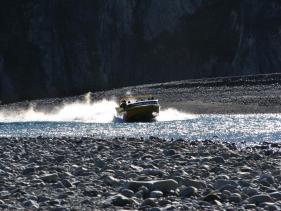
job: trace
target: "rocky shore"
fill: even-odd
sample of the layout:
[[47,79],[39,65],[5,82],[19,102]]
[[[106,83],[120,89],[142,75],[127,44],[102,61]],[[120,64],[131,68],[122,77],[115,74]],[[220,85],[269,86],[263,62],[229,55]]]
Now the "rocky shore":
[[281,210],[281,204],[281,154],[280,150],[281,144],[275,143],[264,143],[256,146],[238,145],[231,143],[207,140],[203,141],[175,140],[164,140],[153,137],[148,139],[120,138],[105,140],[90,138],[39,138],[0,138],[0,209],[15,210],[54,210],[58,211],[67,210],[149,210],[153,211],[164,210],[235,210],[239,209],[266,210]]
[[[119,101],[119,99],[127,95],[133,95],[140,96],[149,94],[160,100],[159,101],[162,109],[171,108],[190,113],[199,114],[220,114],[277,113],[281,113],[281,74],[266,74],[262,75],[254,75],[234,77],[208,78],[192,80],[175,81],[164,83],[140,85],[91,93],[91,100],[94,102],[104,99]],[[62,105],[74,102],[78,100],[84,100],[85,95],[61,98],[51,98],[20,102],[0,105],[0,110],[12,110],[12,111],[25,109],[32,107],[39,111],[50,112],[54,111],[58,107]]]

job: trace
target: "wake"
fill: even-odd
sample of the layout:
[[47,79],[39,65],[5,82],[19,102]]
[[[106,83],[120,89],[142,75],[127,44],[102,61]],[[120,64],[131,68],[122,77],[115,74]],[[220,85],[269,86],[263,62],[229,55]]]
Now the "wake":
[[[116,118],[116,112],[115,108],[119,105],[113,100],[108,100],[104,99],[96,102],[92,101],[91,98],[90,93],[88,93],[84,96],[84,100],[71,103],[66,103],[57,108],[55,112],[39,111],[32,106],[27,109],[22,109],[15,111],[0,110],[0,122],[8,123],[9,122],[61,122],[74,122],[97,123],[101,123],[122,122],[120,118]],[[194,115],[189,114],[181,112],[175,109],[170,108],[165,110],[160,110],[159,116],[155,119],[158,121],[166,121],[183,120],[190,119],[194,118]]]

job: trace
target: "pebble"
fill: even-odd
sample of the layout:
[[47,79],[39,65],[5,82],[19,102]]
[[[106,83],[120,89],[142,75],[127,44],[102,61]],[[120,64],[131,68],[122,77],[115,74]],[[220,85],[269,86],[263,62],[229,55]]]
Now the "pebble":
[[273,184],[274,183],[274,179],[272,175],[266,174],[262,174],[259,179],[261,182],[265,182],[269,184]]
[[59,181],[53,184],[54,189],[55,188],[65,188],[64,184],[60,181]]
[[237,193],[234,193],[230,195],[229,200],[230,202],[239,203],[242,201],[241,196],[241,195]]
[[252,204],[253,203],[257,205],[265,202],[271,202],[273,201],[271,197],[269,195],[265,194],[261,194],[259,195],[255,195],[249,198],[248,201],[248,202]]
[[145,199],[142,203],[141,206],[141,207],[145,206],[149,206],[154,207],[157,205],[154,199],[150,198]]
[[254,204],[245,204],[244,207],[246,209],[256,209],[256,205]]
[[36,201],[30,200],[23,202],[23,206],[29,209],[38,209],[39,207],[39,205]]
[[236,181],[223,179],[217,179],[214,184],[214,187],[217,189],[221,189],[227,185],[231,185],[233,187],[237,187],[238,185]]
[[132,190],[126,189],[121,189],[120,193],[125,196],[129,198],[130,198],[134,196],[134,192]]
[[249,187],[250,188],[243,188],[242,191],[247,195],[251,197],[251,196],[258,195],[260,192],[258,189]]
[[281,200],[281,192],[273,192],[269,193],[269,196],[277,200]]
[[225,163],[225,159],[221,156],[217,156],[212,158],[211,157],[210,161],[214,161],[214,162],[222,164]]
[[[153,211],[164,210],[219,210],[236,210],[251,209],[280,210],[281,200],[281,185],[281,170],[279,166],[281,155],[278,151],[269,154],[258,148],[252,148],[244,149],[229,143],[208,141],[203,142],[197,141],[167,141],[155,137],[151,140],[129,138],[120,138],[104,140],[89,138],[70,138],[66,137],[58,138],[10,138],[4,139],[0,137],[0,157],[5,161],[0,163],[0,209],[13,210],[55,210],[107,210],[149,210]],[[28,156],[26,152],[28,148]]]
[[161,191],[153,191],[151,192],[150,193],[150,198],[159,198],[163,196],[163,192]]
[[23,175],[30,175],[35,173],[36,169],[33,167],[27,167],[29,168],[25,168],[22,172]]
[[196,194],[198,192],[197,188],[196,188],[192,186],[187,186],[189,187],[184,186],[180,188],[180,190],[179,195],[184,198],[186,198],[191,197],[191,196]]
[[68,211],[71,210],[65,207],[59,206],[58,206],[57,207],[51,208],[50,211]]
[[144,169],[142,172],[143,174],[148,175],[157,176],[162,177],[164,174],[164,172],[158,169]]
[[186,186],[190,186],[200,189],[205,189],[207,187],[205,183],[205,182],[198,180],[188,179],[188,178],[184,180],[181,182],[181,184]]
[[167,156],[172,156],[176,154],[176,150],[172,149],[167,149],[163,151],[164,155]]
[[128,198],[120,194],[119,194],[117,195],[116,195],[112,197],[111,196],[111,200],[110,198],[112,204],[116,206],[124,206],[128,204],[133,203],[131,202],[133,201]]
[[47,183],[54,183],[58,181],[59,179],[58,174],[54,173],[55,174],[46,174],[41,177],[42,180]]
[[73,187],[72,183],[68,180],[66,179],[64,179],[61,181],[64,186],[64,187],[69,188]]
[[174,181],[176,180],[169,179],[167,180],[162,180],[144,181],[128,181],[127,184],[127,188],[133,190],[133,191],[137,191],[139,187],[143,186],[147,187],[150,191],[157,190],[161,191],[165,193],[165,192],[169,192],[171,190],[175,190],[178,186],[178,182]]
[[259,204],[259,207],[268,207],[276,204],[272,202],[263,202]]
[[94,188],[87,187],[84,191],[83,194],[86,196],[92,197],[96,197],[98,195],[98,191]]
[[0,194],[0,198],[3,199],[7,198],[12,194],[8,191],[1,191]]
[[215,201],[220,201],[221,197],[216,193],[211,193],[203,197],[203,200],[208,202],[215,203],[217,202]]
[[119,186],[120,182],[120,180],[113,177],[113,176],[106,175],[102,178],[103,180],[107,185],[114,186]]

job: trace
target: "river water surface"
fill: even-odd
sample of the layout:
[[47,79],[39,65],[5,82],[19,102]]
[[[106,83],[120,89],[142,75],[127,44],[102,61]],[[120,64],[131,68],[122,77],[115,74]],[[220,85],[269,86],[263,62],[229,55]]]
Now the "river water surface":
[[257,143],[265,141],[276,142],[281,140],[281,114],[258,114],[236,115],[196,115],[184,113],[173,109],[161,110],[156,122],[148,123],[125,123],[120,119],[115,117],[115,107],[118,105],[113,101],[104,100],[99,102],[94,103],[86,101],[64,105],[52,113],[48,113],[41,111],[35,111],[32,107],[28,109],[15,112],[0,110],[0,137],[36,137],[40,136],[47,137],[61,137],[65,136],[76,137],[90,137],[101,138],[126,137],[142,137],[146,138],[152,136],[168,139],[174,139],[181,138],[189,140],[219,139],[224,141]]

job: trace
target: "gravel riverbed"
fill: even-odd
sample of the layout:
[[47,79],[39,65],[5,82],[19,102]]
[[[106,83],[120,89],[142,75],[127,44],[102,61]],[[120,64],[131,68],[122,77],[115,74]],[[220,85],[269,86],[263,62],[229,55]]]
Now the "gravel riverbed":
[[217,141],[164,140],[153,137],[148,139],[120,138],[105,140],[90,138],[39,138],[0,138],[0,209],[15,210],[118,210],[149,210],[153,211],[164,210],[232,210],[242,209],[264,210],[281,210],[281,204],[281,160],[280,143],[264,143],[260,145],[250,146]]

